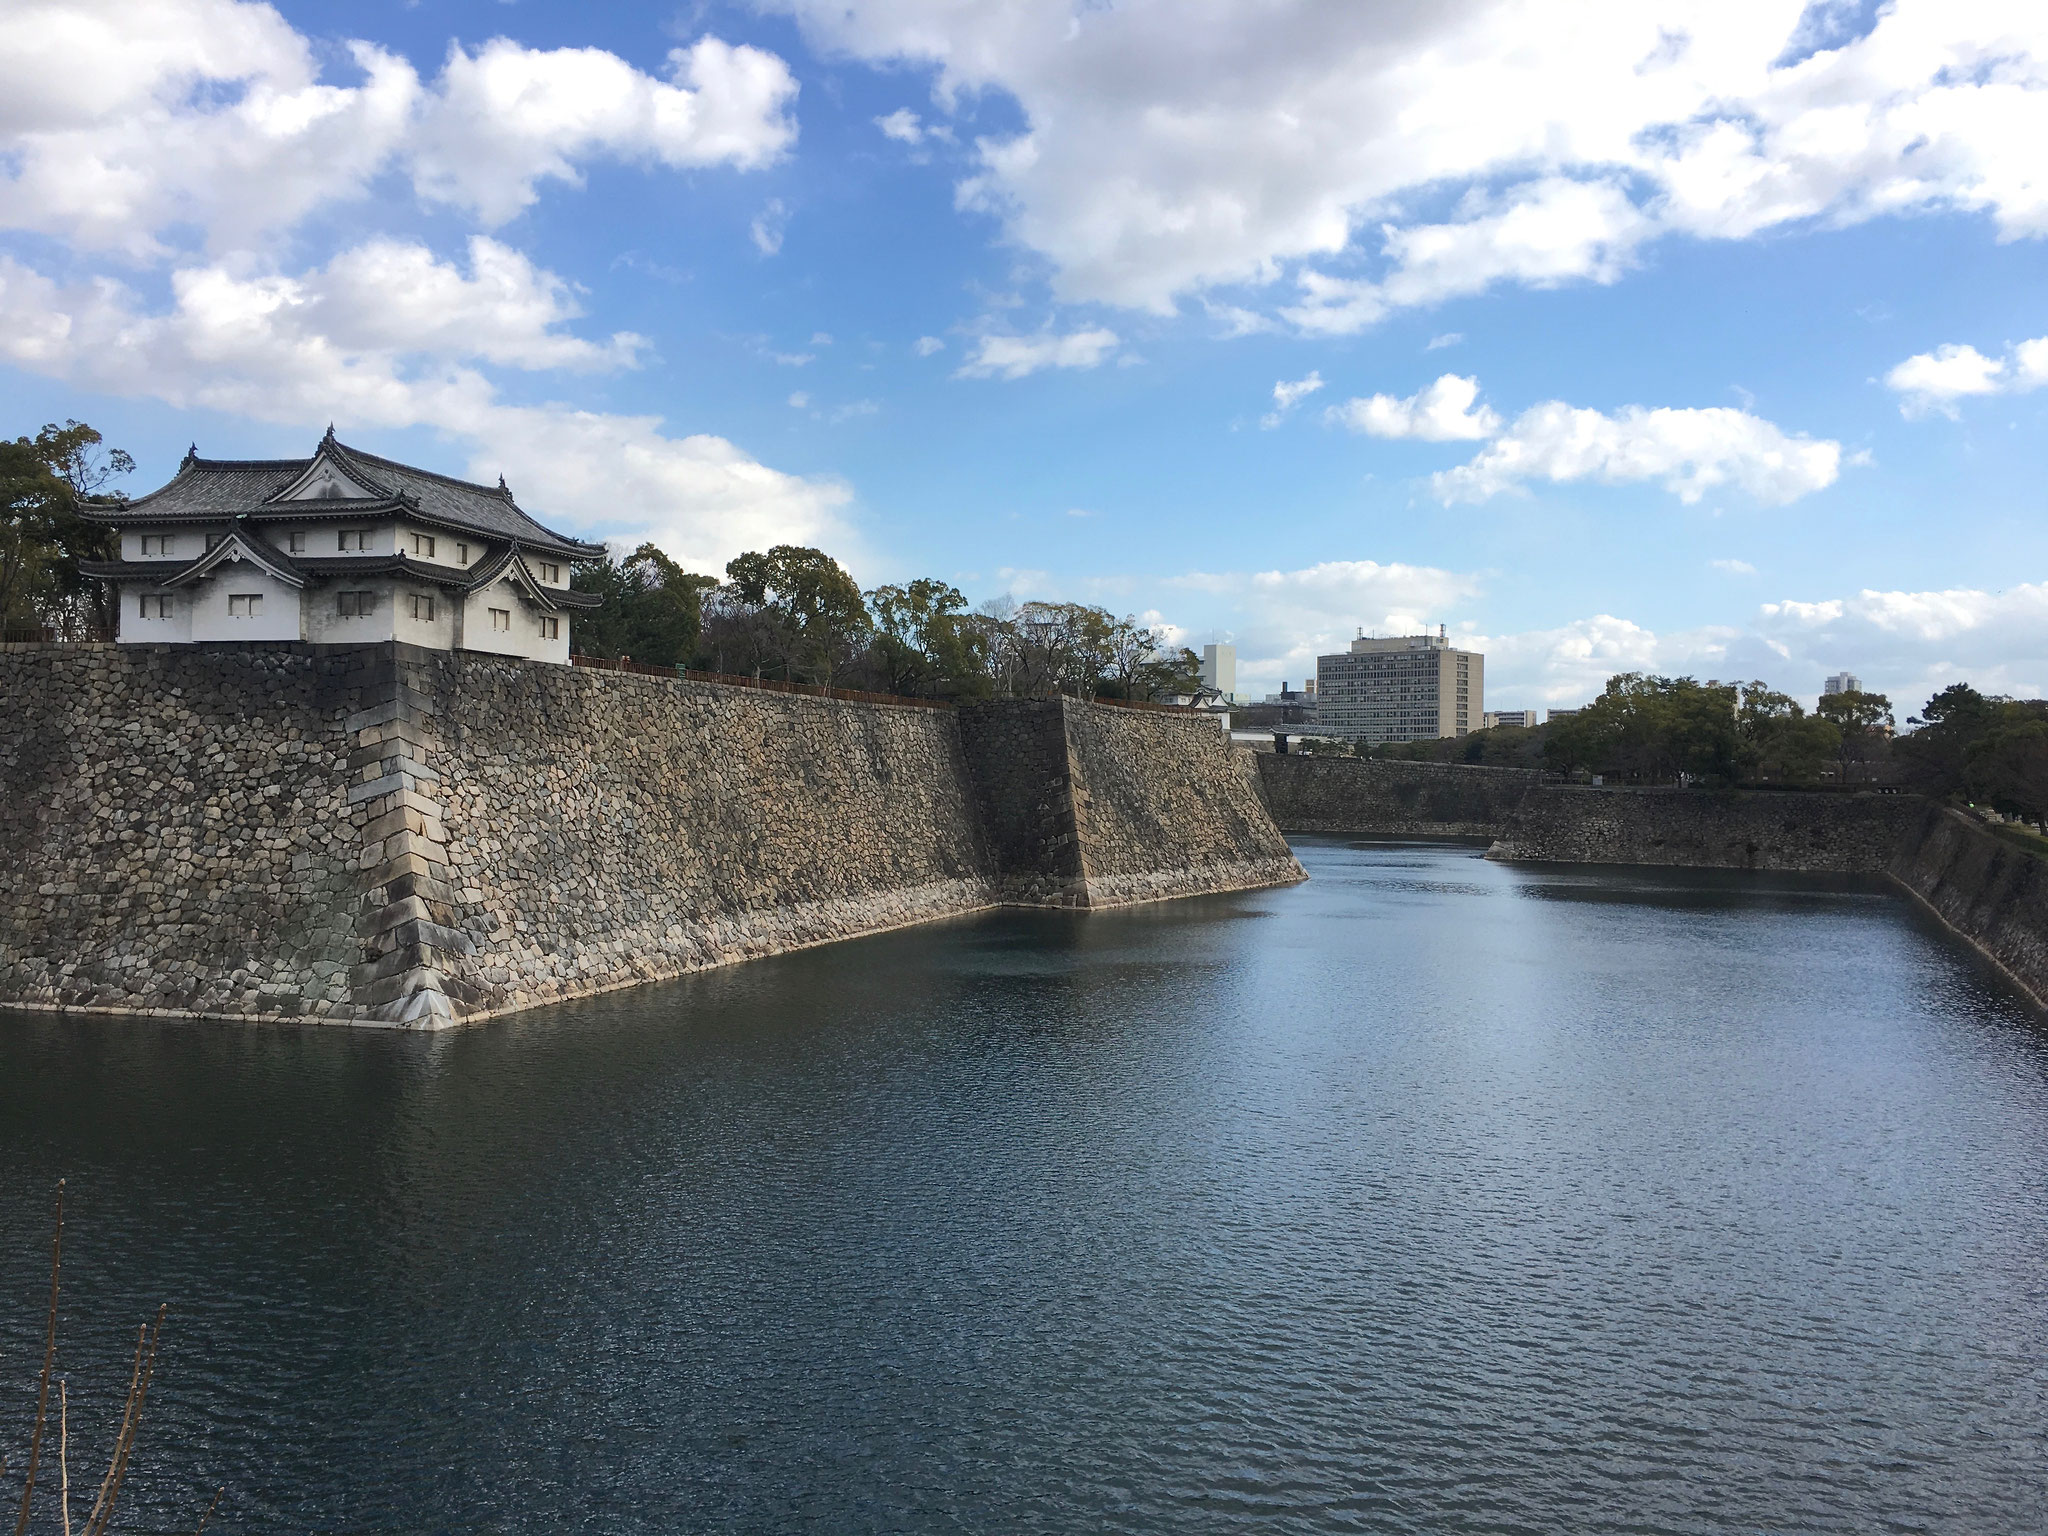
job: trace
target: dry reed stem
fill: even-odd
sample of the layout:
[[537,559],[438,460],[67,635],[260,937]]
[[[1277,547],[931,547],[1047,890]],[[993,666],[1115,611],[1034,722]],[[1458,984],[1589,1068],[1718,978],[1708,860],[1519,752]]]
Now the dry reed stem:
[[71,1536],[68,1475],[68,1394],[65,1380],[59,1378],[60,1412],[60,1502],[63,1536]]
[[121,1422],[116,1435],[115,1450],[83,1529],[86,1533],[90,1533],[98,1521],[105,1506],[118,1462],[119,1446],[127,1431],[141,1374],[142,1358],[147,1328],[139,1328],[135,1359],[131,1372],[131,1380]]
[[195,1531],[194,1536],[203,1536],[203,1532],[211,1517],[224,1494],[224,1487],[220,1487],[216,1492],[203,1514],[199,1525]]
[[36,1416],[25,1483],[14,1536],[22,1536],[27,1530],[46,1422],[48,1390],[53,1366],[56,1342],[63,1219],[64,1180],[58,1182],[45,1355],[40,1376]]
[[167,1310],[167,1304],[161,1304],[153,1324],[146,1326],[139,1333],[136,1367],[131,1379],[129,1402],[124,1414],[113,1457],[102,1492],[103,1506],[96,1504],[95,1515],[84,1528],[83,1536],[103,1536],[111,1522],[140,1424],[153,1371],[161,1329]]

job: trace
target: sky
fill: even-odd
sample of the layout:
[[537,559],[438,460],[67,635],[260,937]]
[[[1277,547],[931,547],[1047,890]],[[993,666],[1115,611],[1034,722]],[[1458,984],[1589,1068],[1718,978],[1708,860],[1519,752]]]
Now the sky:
[[218,458],[305,456],[331,421],[347,443],[512,488],[553,526],[627,549],[651,539],[697,571],[778,541],[822,546],[866,584],[938,575],[970,598],[1083,600],[1146,619],[1183,644],[1235,643],[1241,692],[1297,684],[1354,635],[1437,627],[1486,654],[1489,709],[1579,704],[1619,670],[1763,681],[1807,699],[1845,668],[1909,713],[1951,681],[2028,697],[2048,693],[2048,7],[2037,0],[1383,0],[709,0],[679,4],[10,0],[0,11],[0,434],[75,417],[136,457],[135,495],[167,480],[190,443]]

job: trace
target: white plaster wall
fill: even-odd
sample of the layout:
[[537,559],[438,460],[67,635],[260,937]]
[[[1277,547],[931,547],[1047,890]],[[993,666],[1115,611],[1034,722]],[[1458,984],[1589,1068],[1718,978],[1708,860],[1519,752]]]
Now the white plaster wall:
[[144,593],[156,596],[154,588],[146,583],[123,583],[120,590],[117,635],[120,643],[141,644],[190,643],[192,636],[193,594],[188,588],[169,594],[171,602],[171,616],[163,619],[145,619],[140,616],[141,598]]
[[[404,523],[399,523],[394,528],[394,548],[408,559],[427,563],[428,558],[414,553],[413,540],[415,535],[431,538],[435,541],[431,564],[452,571],[467,569],[478,565],[497,545],[480,535],[451,533],[446,530]],[[459,547],[467,545],[468,561],[458,560]]]
[[[304,638],[313,644],[359,644],[398,639],[395,624],[394,582],[389,578],[363,578],[359,580],[335,581],[308,587],[304,595]],[[371,615],[344,618],[339,614],[338,593],[345,585],[347,589],[375,592],[375,602]]]
[[[446,589],[411,583],[399,578],[394,583],[392,606],[393,635],[397,640],[416,645],[447,650],[454,647],[456,610],[462,596]],[[434,617],[431,621],[412,618],[412,599],[415,594],[433,598]]]
[[[196,642],[227,641],[296,641],[302,638],[300,592],[247,560],[223,562],[210,577],[173,594],[191,603],[191,639]],[[253,618],[230,617],[230,595],[262,594],[261,614]]]
[[[331,522],[309,525],[307,547],[303,553],[308,557],[331,558],[358,554],[391,555],[397,552],[396,524],[388,522],[365,521],[361,523]],[[340,549],[338,534],[344,531],[362,531],[365,535],[362,551]],[[289,546],[280,536],[278,542],[281,549]]]
[[[167,561],[167,570],[188,564],[206,551],[208,538],[223,536],[227,530],[224,525],[183,525],[164,531],[175,540],[171,556],[144,555],[142,549],[143,529],[123,529],[120,539],[120,558],[126,561]],[[146,530],[153,538],[159,530]]]
[[[512,581],[502,578],[483,591],[469,596],[463,618],[463,649],[566,664],[570,631],[570,616],[560,615],[561,637],[551,640],[540,637],[539,612],[521,595]],[[489,610],[495,608],[510,612],[510,630],[493,630]]]

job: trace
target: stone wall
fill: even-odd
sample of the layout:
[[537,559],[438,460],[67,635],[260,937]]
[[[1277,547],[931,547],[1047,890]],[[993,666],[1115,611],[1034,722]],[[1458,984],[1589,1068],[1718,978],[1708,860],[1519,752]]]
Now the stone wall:
[[1515,860],[1876,873],[1885,871],[1896,848],[1923,814],[1924,802],[1912,796],[1755,791],[1641,790],[1549,785],[1533,788],[1511,814],[1489,858]]
[[2039,1003],[2048,1002],[2048,861],[2000,840],[1996,835],[1956,810],[1926,805],[1893,854],[1888,872],[1948,925],[1996,963]]
[[0,1000],[142,1011],[351,1016],[351,969],[361,959],[356,926],[360,816],[347,799],[348,718],[370,694],[389,690],[389,657],[260,647],[149,649],[114,645],[0,646]]
[[1005,902],[1100,905],[1303,878],[1213,723],[1062,702],[950,710],[865,704],[387,644],[353,648],[11,647],[0,662],[0,856],[0,1003],[239,1016],[276,1014],[430,1027]]
[[1299,881],[1307,877],[1251,785],[1215,719],[1063,701],[1059,705],[1068,747],[1081,867],[1088,905],[1106,905]]
[[1255,757],[1266,802],[1276,823],[1285,831],[1353,835],[1421,835],[1500,836],[1510,814],[1543,778],[1539,771],[1517,769],[1259,752]]

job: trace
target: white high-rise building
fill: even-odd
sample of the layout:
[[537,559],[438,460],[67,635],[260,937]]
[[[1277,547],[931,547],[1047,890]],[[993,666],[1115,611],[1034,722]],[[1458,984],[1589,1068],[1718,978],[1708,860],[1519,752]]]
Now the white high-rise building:
[[1325,732],[1369,743],[1461,736],[1480,728],[1483,715],[1483,654],[1452,649],[1441,625],[1438,634],[1385,638],[1360,636],[1345,653],[1319,657],[1316,695],[1319,723]]
[[1826,677],[1822,691],[1823,696],[1840,693],[1863,691],[1861,680],[1856,676],[1845,671]]
[[1201,677],[1203,685],[1220,693],[1226,702],[1235,702],[1235,675],[1236,657],[1234,645],[1225,643],[1205,644],[1202,650]]

